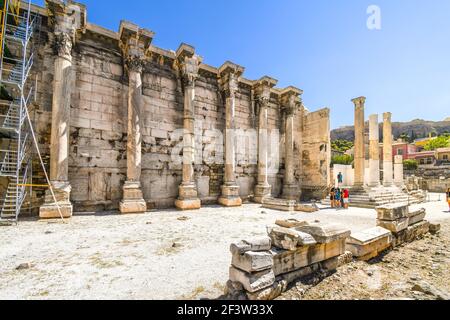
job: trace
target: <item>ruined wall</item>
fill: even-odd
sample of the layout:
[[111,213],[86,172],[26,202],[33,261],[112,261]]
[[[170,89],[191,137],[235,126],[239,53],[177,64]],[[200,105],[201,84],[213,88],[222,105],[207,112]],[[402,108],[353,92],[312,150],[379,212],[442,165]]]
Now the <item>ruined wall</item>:
[[312,199],[310,198],[320,199],[324,198],[330,183],[329,179],[330,175],[331,150],[330,139],[330,109],[323,109],[315,112],[306,113],[304,117],[304,125],[302,133],[301,170],[301,180],[302,195],[304,199]]
[[[122,187],[126,179],[127,109],[128,78],[125,71],[117,33],[88,24],[87,31],[79,36],[73,49],[73,85],[71,105],[70,135],[69,178],[72,187],[71,198],[75,211],[117,210],[122,196]],[[180,145],[183,132],[183,93],[180,79],[174,67],[175,56],[172,52],[152,47],[152,54],[148,58],[143,70],[142,143],[142,188],[148,208],[161,208],[172,207],[178,195],[178,187],[182,179],[182,165],[172,158],[173,153],[181,153]],[[202,203],[216,203],[221,191],[224,167],[223,133],[225,125],[225,105],[219,87],[217,69],[203,65],[196,83],[195,111],[196,123],[196,154],[195,177]],[[303,160],[297,162],[296,177],[307,194],[326,185],[329,133],[328,110],[323,110],[305,115],[300,111],[296,116],[295,124],[296,128],[294,156],[298,159],[303,155]],[[236,173],[241,196],[244,200],[251,197],[256,183],[257,167],[257,118],[253,101],[252,81],[246,80],[240,82],[236,100],[235,124],[238,130],[236,156]],[[54,53],[54,36],[47,26],[47,18],[43,17],[38,57],[34,70],[38,84],[34,116],[41,151],[48,168],[51,126],[52,92]],[[273,157],[275,170],[269,171],[269,182],[274,196],[281,195],[284,167],[284,130],[278,89],[274,89],[271,96],[269,110],[269,124],[272,139],[278,139],[269,152]],[[39,164],[36,160],[34,172],[39,181],[44,182]],[[41,203],[44,190],[35,190],[34,196]]]

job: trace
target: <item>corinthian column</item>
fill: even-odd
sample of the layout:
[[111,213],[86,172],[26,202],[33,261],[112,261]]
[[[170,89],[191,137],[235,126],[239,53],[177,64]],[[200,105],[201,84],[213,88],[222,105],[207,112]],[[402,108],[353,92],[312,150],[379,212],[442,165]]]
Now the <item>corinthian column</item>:
[[50,191],[46,192],[44,205],[40,209],[40,218],[46,218],[71,217],[73,212],[73,207],[70,201],[71,186],[69,181],[68,170],[69,146],[70,124],[70,113],[71,95],[73,87],[72,56],[72,48],[76,37],[76,33],[84,28],[83,19],[85,15],[85,10],[84,6],[71,3],[67,5],[60,1],[50,0],[46,2],[52,17],[49,21],[50,26],[53,30],[54,44],[53,44],[55,56],[54,61],[54,78],[52,92],[52,115],[50,157],[50,180],[57,202],[56,204]]
[[224,206],[231,207],[240,206],[242,205],[242,201],[239,195],[239,187],[236,182],[235,165],[236,167],[235,152],[236,147],[235,126],[235,109],[236,99],[235,95],[238,90],[238,80],[244,71],[244,68],[235,64],[230,62],[227,62],[219,68],[220,81],[221,89],[225,98],[225,115],[226,119],[225,134],[225,161],[224,184],[222,187],[222,193],[219,199],[219,203]]
[[392,135],[392,114],[388,112],[383,114],[384,121],[383,124],[383,184],[386,188],[392,186],[393,182],[393,153],[392,144],[393,140]]
[[380,185],[380,159],[379,138],[379,124],[378,120],[379,118],[377,114],[369,116],[369,187],[376,187]]
[[142,156],[142,128],[141,119],[142,97],[142,73],[145,57],[145,52],[150,45],[154,35],[151,31],[141,29],[137,26],[128,22],[122,21],[120,29],[121,46],[125,64],[125,69],[128,75],[128,98],[127,102],[128,116],[127,160],[127,179],[123,188],[123,199],[120,204],[120,212],[124,214],[133,213],[145,213],[147,209],[146,201],[144,199],[141,184]]
[[365,122],[364,111],[365,97],[360,97],[352,100],[355,106],[355,135],[354,158],[354,185],[356,188],[364,186],[365,160],[364,134]]
[[195,147],[195,82],[198,76],[199,66],[201,63],[201,58],[195,54],[194,48],[183,43],[177,51],[177,66],[181,76],[184,95],[184,128],[183,151],[182,183],[179,187],[179,196],[175,203],[176,207],[181,210],[189,210],[200,209],[201,205],[194,177]]
[[289,200],[299,200],[300,195],[299,191],[299,187],[296,182],[295,175],[294,152],[294,117],[297,110],[300,105],[300,96],[303,92],[301,90],[294,87],[289,87],[281,92],[281,105],[285,120],[285,168],[282,198]]
[[262,204],[263,200],[271,196],[271,187],[268,182],[268,112],[271,90],[277,83],[275,79],[265,76],[255,83],[254,90],[257,104],[258,122],[258,163],[257,184],[255,188],[254,202]]

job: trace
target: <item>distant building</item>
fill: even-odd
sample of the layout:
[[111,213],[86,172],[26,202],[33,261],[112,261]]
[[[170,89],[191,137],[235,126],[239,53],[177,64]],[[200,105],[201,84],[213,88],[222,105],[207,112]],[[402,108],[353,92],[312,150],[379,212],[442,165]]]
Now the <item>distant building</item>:
[[450,148],[440,148],[435,151],[435,157],[439,164],[450,164]]

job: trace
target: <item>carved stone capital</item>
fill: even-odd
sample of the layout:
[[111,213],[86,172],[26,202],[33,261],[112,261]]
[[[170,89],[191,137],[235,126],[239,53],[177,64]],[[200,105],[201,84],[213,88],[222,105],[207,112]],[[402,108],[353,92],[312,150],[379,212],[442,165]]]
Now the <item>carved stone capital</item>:
[[234,97],[239,88],[239,78],[243,73],[245,69],[238,65],[231,62],[227,61],[219,69],[219,80],[220,88],[226,97]]
[[281,92],[280,101],[282,111],[284,112],[286,116],[293,116],[297,110],[301,107],[302,103],[301,96],[303,93],[303,91],[297,88],[291,86],[285,89]]
[[133,72],[142,73],[142,70],[145,62],[144,57],[145,56],[135,55],[130,55],[132,56],[127,56],[125,59],[125,63],[126,67],[129,72]]
[[267,76],[265,76],[259,80],[254,84],[254,88],[255,96],[257,104],[257,114],[259,115],[260,110],[263,108],[267,108],[270,102],[271,90],[276,85],[278,81],[274,79]]
[[359,98],[352,99],[352,101],[355,105],[357,107],[364,107],[364,105],[366,101],[366,97],[357,97]]
[[62,33],[55,33],[54,52],[54,54],[65,59],[70,60],[72,59],[72,55],[73,39],[72,35],[68,33],[60,32]]

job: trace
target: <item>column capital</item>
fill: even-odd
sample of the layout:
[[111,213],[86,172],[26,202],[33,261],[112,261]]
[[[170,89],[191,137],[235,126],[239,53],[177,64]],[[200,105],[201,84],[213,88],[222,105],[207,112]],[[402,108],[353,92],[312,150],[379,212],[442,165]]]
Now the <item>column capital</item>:
[[120,46],[126,67],[129,72],[132,71],[141,73],[144,63],[146,57],[146,53],[149,48],[150,47],[155,33],[149,30],[141,28],[133,23],[126,21],[121,21],[119,30],[120,40]]
[[183,84],[184,86],[193,87],[195,86],[195,81],[198,77],[199,73],[199,68],[203,60],[201,57],[195,54],[195,49],[193,46],[183,43],[182,43],[176,52],[176,66],[178,69],[182,78]]
[[292,86],[290,86],[281,91],[280,98],[281,109],[285,112],[287,116],[291,116],[295,114],[295,113],[301,105],[302,103],[301,95],[304,94],[302,90]]
[[239,79],[244,72],[245,68],[229,61],[226,61],[219,69],[219,79],[220,89],[224,92],[226,96],[234,96],[239,86]]
[[356,106],[364,106],[364,105],[366,101],[366,97],[362,96],[361,97],[355,98],[351,100],[355,105]]
[[265,76],[260,79],[254,82],[254,89],[256,98],[260,105],[265,106],[267,106],[270,100],[271,89],[276,86],[277,82],[279,81],[275,79],[268,76]]
[[384,121],[391,121],[392,119],[392,113],[390,112],[385,112],[384,114],[383,112],[383,117]]
[[48,23],[54,34],[55,38],[54,49],[55,55],[65,58],[70,60],[72,48],[78,35],[85,32],[87,23],[86,20],[86,7],[83,5],[73,1],[51,0],[46,0],[46,4],[49,18]]

